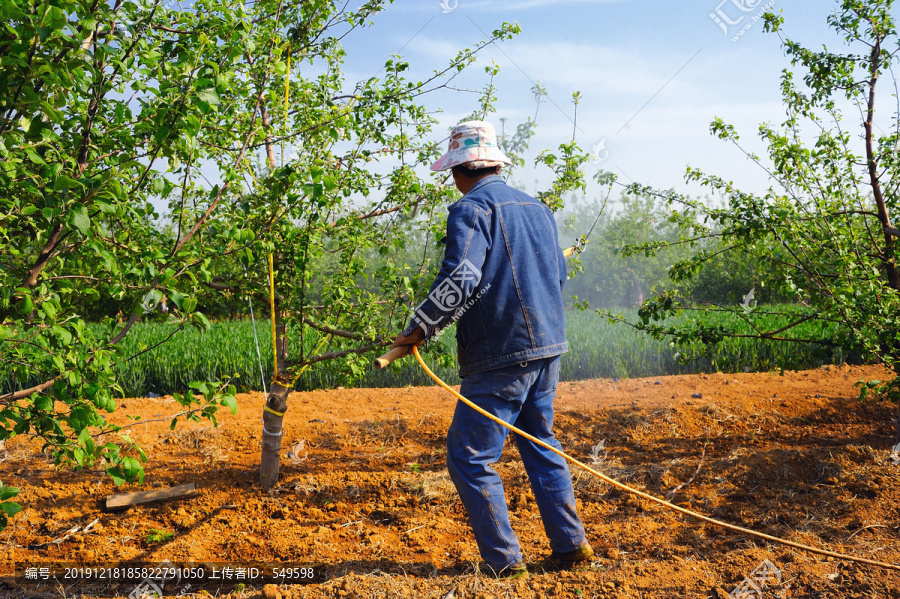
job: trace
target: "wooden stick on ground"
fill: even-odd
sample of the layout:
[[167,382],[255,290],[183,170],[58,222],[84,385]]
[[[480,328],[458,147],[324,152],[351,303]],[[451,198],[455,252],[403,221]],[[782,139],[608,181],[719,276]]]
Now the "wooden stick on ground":
[[140,492],[136,492],[113,495],[106,497],[106,510],[127,508],[134,505],[156,501],[173,499],[191,495],[195,493],[195,483],[188,483],[174,487]]

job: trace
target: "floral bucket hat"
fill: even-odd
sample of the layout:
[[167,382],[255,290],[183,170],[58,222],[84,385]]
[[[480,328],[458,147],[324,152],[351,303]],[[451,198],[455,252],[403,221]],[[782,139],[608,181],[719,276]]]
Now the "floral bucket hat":
[[485,121],[466,121],[457,125],[451,132],[448,151],[430,167],[432,171],[441,171],[449,169],[454,166],[464,164],[471,169],[476,169],[502,165],[512,165],[511,161],[497,146],[497,141],[495,129],[492,124]]

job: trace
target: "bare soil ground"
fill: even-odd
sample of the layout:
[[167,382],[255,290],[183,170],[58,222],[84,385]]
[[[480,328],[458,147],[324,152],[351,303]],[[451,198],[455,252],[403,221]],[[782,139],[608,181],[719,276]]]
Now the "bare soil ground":
[[[141,505],[117,514],[101,510],[105,496],[140,488],[116,488],[102,472],[57,472],[35,442],[16,438],[0,450],[0,481],[23,489],[17,499],[24,507],[0,536],[0,597],[136,597],[136,583],[77,580],[24,581],[22,568],[70,563],[97,567],[127,560],[149,563],[290,564],[299,579],[274,583],[253,579],[201,583],[189,579],[157,581],[165,596],[289,599],[299,597],[489,599],[513,597],[694,598],[760,597],[900,599],[900,572],[826,558],[705,525],[614,489],[583,472],[572,470],[581,512],[597,555],[590,568],[575,572],[544,572],[541,561],[549,552],[529,483],[511,442],[496,467],[504,479],[515,528],[535,572],[525,580],[501,580],[484,573],[465,514],[445,470],[444,439],[455,401],[438,388],[339,390],[291,394],[286,418],[281,477],[276,487],[266,492],[257,485],[263,394],[242,394],[237,416],[223,414],[218,428],[192,423],[169,430],[167,417],[178,411],[172,398],[127,399],[117,418],[136,413],[145,421],[129,432],[150,453],[143,490],[194,482],[198,493],[184,499]],[[557,398],[556,434],[567,451],[613,477],[660,497],[684,484],[671,501],[714,517],[783,538],[894,564],[900,563],[900,466],[889,460],[896,406],[880,400],[859,402],[854,382],[887,376],[879,367],[824,367],[816,371],[763,374],[721,374],[561,383]],[[765,559],[781,572],[781,582],[749,595],[732,593]]]

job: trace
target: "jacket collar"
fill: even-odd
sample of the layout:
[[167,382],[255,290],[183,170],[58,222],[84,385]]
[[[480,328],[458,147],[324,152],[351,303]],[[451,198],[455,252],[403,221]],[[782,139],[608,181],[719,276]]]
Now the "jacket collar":
[[486,185],[497,182],[503,182],[502,178],[497,175],[490,175],[478,181],[469,191],[466,195],[467,196]]

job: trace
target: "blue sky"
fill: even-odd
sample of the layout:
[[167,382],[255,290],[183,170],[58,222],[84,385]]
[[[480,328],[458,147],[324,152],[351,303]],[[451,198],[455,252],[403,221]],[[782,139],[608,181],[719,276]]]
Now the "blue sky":
[[[499,65],[497,114],[489,118],[498,126],[501,115],[514,125],[534,113],[535,105],[529,90],[536,80],[547,87],[550,99],[540,107],[534,150],[553,148],[573,134],[571,92],[581,91],[576,139],[584,149],[597,148],[601,162],[588,165],[589,175],[601,168],[618,173],[621,181],[631,180],[660,187],[691,191],[683,182],[685,166],[689,164],[734,181],[749,191],[761,191],[770,185],[764,171],[747,161],[738,149],[709,135],[709,123],[717,116],[736,126],[751,152],[765,153],[756,133],[760,121],[779,123],[784,115],[778,87],[782,69],[789,66],[776,35],[764,33],[762,21],[753,20],[768,4],[784,14],[786,35],[809,46],[837,48],[843,44],[827,27],[825,18],[838,7],[835,0],[685,0],[674,2],[645,0],[442,0],[399,0],[375,18],[374,27],[346,38],[348,80],[365,79],[378,73],[388,56],[399,51],[410,64],[414,78],[423,78],[444,65],[463,47],[470,47],[503,22],[518,22],[523,32],[513,40],[485,50],[468,75],[454,84],[477,89],[486,83],[482,68],[493,60]],[[437,137],[476,107],[474,95],[461,92],[442,92],[427,100],[429,106],[440,110]],[[545,169],[518,171],[516,181],[530,191],[549,180]],[[603,141],[606,152],[598,150]]]

